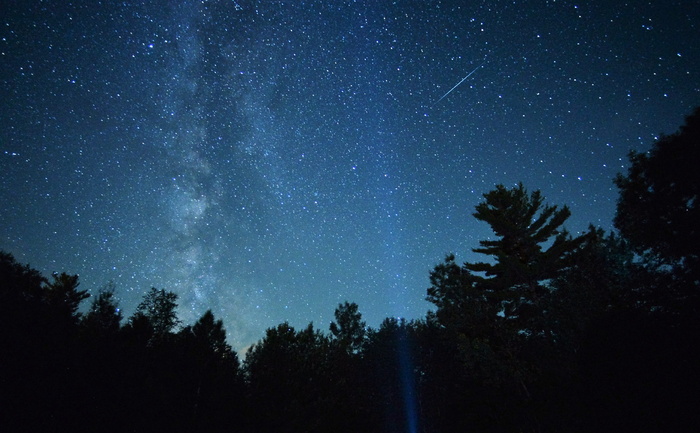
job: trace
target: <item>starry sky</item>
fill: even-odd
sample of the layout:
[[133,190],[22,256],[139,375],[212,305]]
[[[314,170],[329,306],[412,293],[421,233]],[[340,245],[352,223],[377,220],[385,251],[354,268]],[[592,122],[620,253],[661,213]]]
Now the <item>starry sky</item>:
[[628,150],[648,150],[661,133],[674,133],[700,101],[700,7],[696,1],[591,0],[345,1],[199,0],[121,1],[14,1],[0,7],[0,248],[49,275],[53,270],[79,274],[84,288],[94,292],[112,280],[125,315],[129,316],[150,286],[178,293],[183,323],[193,323],[208,308],[225,321],[230,343],[239,351],[262,337],[265,329],[285,321],[327,329],[337,304],[346,300],[357,303],[369,325],[377,327],[384,317],[421,318],[431,306],[425,300],[429,271],[450,251],[461,261],[475,259],[470,250],[490,235],[489,227],[470,216],[483,194],[499,183],[541,190],[549,204],[568,205],[574,213],[565,226],[575,234],[591,224],[610,230],[617,194],[612,178],[626,169]]

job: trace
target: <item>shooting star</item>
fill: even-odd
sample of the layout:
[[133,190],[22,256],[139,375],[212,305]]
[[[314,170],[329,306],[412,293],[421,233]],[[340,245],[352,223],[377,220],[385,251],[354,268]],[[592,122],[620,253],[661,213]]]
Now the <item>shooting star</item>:
[[481,67],[484,65],[485,61],[484,61],[470,72],[462,79],[448,91],[433,104],[435,104],[439,103],[442,100],[447,96],[461,84],[466,80]]

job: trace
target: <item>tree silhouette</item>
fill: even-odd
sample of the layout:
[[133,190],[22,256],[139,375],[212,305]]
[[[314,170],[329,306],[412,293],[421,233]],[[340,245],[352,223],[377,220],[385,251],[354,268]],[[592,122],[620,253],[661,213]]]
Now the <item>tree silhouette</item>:
[[650,274],[636,264],[634,254],[628,242],[613,232],[607,234],[602,229],[591,226],[581,246],[571,257],[570,265],[552,281],[553,292],[548,303],[549,308],[548,323],[559,345],[570,345],[570,349],[576,351],[589,325],[608,313],[617,313],[636,308],[641,293],[649,282]]
[[672,281],[666,282],[667,289],[658,294],[658,302],[676,309],[694,306],[696,315],[700,308],[699,298],[700,276],[700,203],[700,106],[686,120],[677,133],[661,137],[648,153],[631,152],[629,156],[631,165],[626,176],[619,174],[615,180],[620,192],[614,223],[616,227],[639,253],[646,256],[645,264],[659,270],[672,270]]
[[231,347],[226,341],[226,332],[223,326],[223,321],[215,319],[211,310],[207,310],[197,322],[191,327],[187,327],[183,334],[189,331],[197,343],[221,358],[225,358],[231,354]]
[[37,270],[33,269],[28,265],[22,265],[17,262],[12,254],[0,250],[0,308],[7,307],[22,302],[36,302],[41,301],[42,295],[42,287],[48,281]]
[[437,307],[436,316],[441,324],[451,329],[469,329],[472,336],[489,334],[493,326],[493,318],[496,317],[501,307],[499,302],[490,302],[484,290],[476,284],[478,280],[467,268],[457,265],[454,254],[448,254],[442,263],[438,264],[430,273],[430,279],[431,285],[428,289],[426,299]]
[[357,303],[348,303],[347,301],[338,306],[334,313],[335,321],[331,323],[329,329],[334,340],[339,347],[348,353],[355,354],[359,353],[362,349],[366,334],[366,323],[362,320],[362,316],[358,309]]
[[92,333],[103,336],[114,336],[119,331],[121,322],[123,316],[114,295],[115,291],[115,285],[111,283],[99,290],[97,295],[93,300],[89,309],[82,319],[82,325]]
[[226,331],[221,320],[216,320],[211,310],[207,310],[193,326],[187,326],[181,330],[175,343],[178,350],[174,351],[173,357],[177,358],[173,367],[175,372],[180,371],[178,379],[180,383],[179,387],[183,395],[179,400],[188,431],[226,431],[232,422],[237,422],[236,418],[242,414],[241,405],[244,395],[238,357],[226,340]]
[[[490,256],[490,262],[464,263],[461,267],[456,263],[454,255],[449,255],[431,272],[427,300],[435,304],[437,321],[444,329],[444,337],[454,349],[444,353],[452,353],[471,386],[486,390],[481,402],[502,400],[502,404],[491,411],[492,428],[508,430],[537,425],[539,414],[531,409],[534,403],[533,389],[542,376],[540,356],[548,357],[545,343],[551,340],[547,323],[552,281],[571,265],[573,256],[587,236],[572,237],[561,227],[570,214],[568,207],[546,206],[539,190],[530,194],[520,185],[507,190],[502,184],[484,195],[485,200],[476,206],[474,217],[489,224],[496,236],[496,240],[484,240],[472,251]],[[462,423],[481,429],[486,428],[475,419]]]
[[[472,251],[491,256],[495,260],[494,264],[482,262],[474,263],[465,263],[465,268],[473,273],[484,273],[485,277],[475,275],[477,285],[485,291],[487,297],[501,299],[502,313],[505,319],[522,318],[526,308],[536,304],[541,297],[547,293],[547,289],[541,282],[555,277],[566,265],[567,256],[583,241],[582,237],[572,239],[562,225],[571,214],[567,206],[560,209],[555,206],[544,205],[540,191],[534,191],[529,197],[523,185],[519,184],[517,188],[507,189],[502,185],[484,195],[485,201],[476,206],[475,218],[488,223],[498,239],[479,241],[481,247]],[[553,238],[553,242],[546,249],[544,244]]]
[[151,288],[144,296],[143,300],[137,307],[136,311],[130,320],[131,327],[135,330],[142,329],[144,333],[150,331],[149,343],[163,340],[173,331],[175,327],[181,323],[177,316],[176,310],[178,297],[175,293],[161,289]]
[[78,311],[79,306],[82,301],[90,296],[86,290],[78,290],[79,283],[78,280],[78,275],[71,275],[64,273],[52,273],[53,280],[47,283],[44,296],[46,304],[67,319],[74,323],[77,323],[81,315]]
[[482,261],[459,264],[452,253],[431,271],[427,298],[437,308],[423,319],[411,321],[387,317],[376,330],[367,326],[356,303],[339,303],[327,335],[310,325],[297,331],[287,322],[266,330],[264,337],[250,348],[242,365],[226,339],[224,324],[208,309],[195,323],[178,329],[177,294],[151,287],[123,328],[113,284],[101,289],[81,315],[80,303],[88,297],[75,274],[54,273],[49,279],[0,250],[0,412],[0,431],[86,431],[98,425],[101,431],[179,431],[318,432],[597,431],[673,431],[699,424],[696,393],[700,383],[696,345],[692,337],[700,332],[700,286],[697,221],[700,112],[698,108],[677,134],[660,139],[649,154],[632,153],[628,176],[615,179],[621,193],[615,220],[620,234],[590,227],[584,235],[573,238],[563,227],[570,214],[568,208],[546,205],[539,191],[530,193],[520,184],[510,189],[498,184],[476,207],[473,217],[490,225],[495,237],[481,241],[473,251],[488,257]]
[[250,386],[255,422],[254,431],[287,432],[306,431],[310,432],[337,431],[333,408],[336,400],[332,390],[330,375],[328,339],[311,325],[298,332],[286,322],[266,331],[265,337],[248,351],[244,363],[244,372]]
[[370,329],[368,333],[364,361],[366,374],[370,381],[371,386],[366,390],[373,417],[374,431],[391,432],[418,431],[420,417],[418,387],[419,367],[416,363],[415,323],[392,317],[384,320],[377,329]]
[[46,280],[39,272],[26,265],[19,264],[11,254],[0,251],[0,405],[4,408],[0,412],[0,428],[9,431],[22,426],[29,429],[42,424],[30,415],[38,407],[43,409],[41,399],[34,398],[30,389],[43,389],[41,383],[45,376],[36,358],[44,355],[43,345],[37,345],[41,342],[44,329],[36,320],[42,313],[42,297],[43,287]]
[[472,251],[492,256],[493,263],[482,262],[466,263],[460,268],[454,261],[454,255],[448,255],[443,264],[437,266],[431,273],[431,286],[428,290],[428,300],[438,307],[438,318],[461,321],[460,315],[471,315],[479,319],[473,326],[487,317],[516,327],[518,331],[536,332],[540,329],[532,329],[532,319],[542,314],[541,300],[550,292],[545,282],[555,277],[569,264],[571,254],[585,240],[583,236],[574,239],[561,226],[571,214],[566,206],[559,210],[556,206],[543,205],[543,199],[539,190],[529,194],[520,183],[517,188],[507,189],[502,185],[484,195],[485,201],[477,205],[474,217],[489,224],[498,239],[480,241],[481,247]]
[[45,431],[51,429],[52,423],[68,427],[78,424],[75,419],[83,408],[78,404],[82,370],[78,335],[79,305],[88,295],[86,291],[78,290],[78,276],[64,273],[54,274],[50,282],[35,270],[17,263],[11,255],[2,253],[0,259],[0,348],[0,403],[3,408],[0,423],[11,426],[10,430]]

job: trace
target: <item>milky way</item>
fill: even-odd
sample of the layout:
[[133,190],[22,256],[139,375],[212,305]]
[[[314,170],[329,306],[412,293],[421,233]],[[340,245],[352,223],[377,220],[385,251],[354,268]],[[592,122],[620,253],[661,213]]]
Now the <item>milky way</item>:
[[16,2],[0,7],[0,119],[0,210],[0,248],[46,273],[63,271],[80,274],[82,285],[93,292],[112,280],[127,317],[152,285],[178,293],[181,319],[190,324],[209,308],[225,322],[232,345],[240,350],[263,336],[264,329],[285,321],[326,329],[339,302],[355,301],[371,326],[388,316],[419,318],[431,307],[424,299],[429,270],[451,251],[461,260],[473,259],[470,250],[490,232],[471,216],[474,207],[497,183],[540,189],[550,204],[569,205],[573,214],[566,226],[575,233],[592,224],[610,230],[617,194],[611,179],[626,168],[628,150],[648,150],[660,133],[673,133],[700,100],[699,7],[692,2],[448,1],[209,1],[97,3],[93,2]]

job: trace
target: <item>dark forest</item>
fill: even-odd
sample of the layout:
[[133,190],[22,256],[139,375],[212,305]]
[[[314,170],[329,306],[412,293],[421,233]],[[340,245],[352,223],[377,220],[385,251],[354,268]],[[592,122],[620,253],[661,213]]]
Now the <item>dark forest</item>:
[[661,137],[647,153],[630,153],[630,169],[613,180],[620,193],[612,233],[591,226],[588,232],[575,237],[562,228],[570,213],[568,207],[548,204],[539,192],[499,185],[485,194],[472,216],[491,227],[494,236],[472,247],[485,261],[463,263],[450,254],[430,272],[426,297],[435,307],[420,320],[386,319],[375,329],[366,325],[357,302],[338,304],[330,329],[296,328],[286,323],[271,327],[241,360],[227,342],[224,324],[209,311],[193,324],[184,324],[177,318],[178,295],[165,289],[150,289],[132,316],[123,318],[112,286],[92,296],[80,287],[78,276],[59,272],[47,277],[3,251],[0,260],[0,431],[120,432],[584,432],[696,431],[700,424],[700,359],[697,348],[700,331],[700,109],[695,110],[676,134]]

